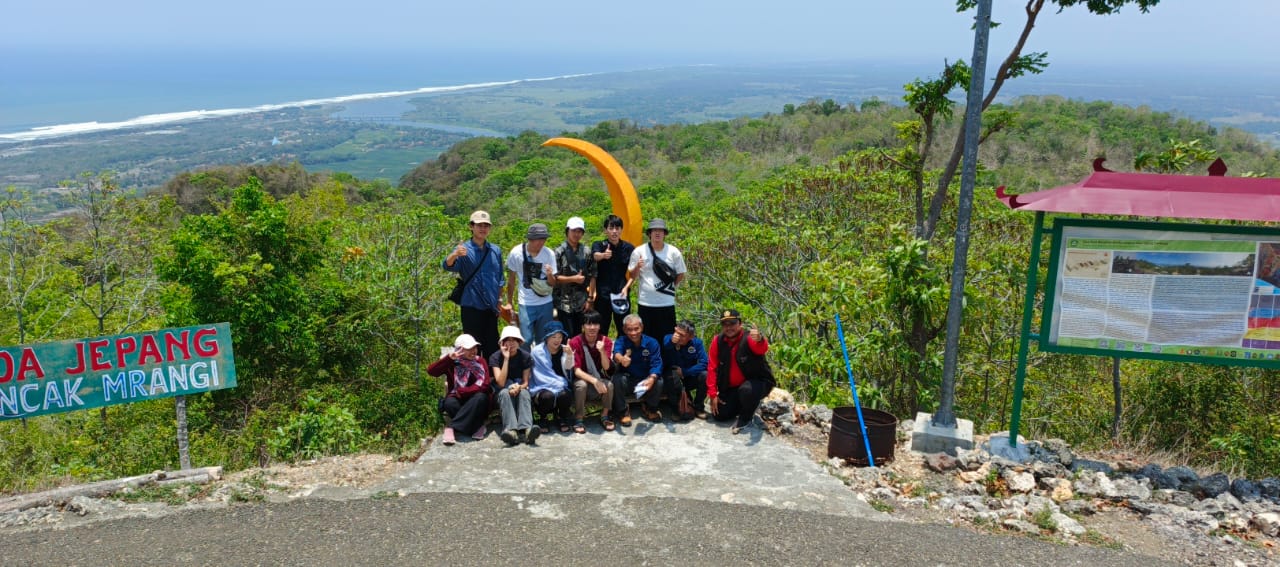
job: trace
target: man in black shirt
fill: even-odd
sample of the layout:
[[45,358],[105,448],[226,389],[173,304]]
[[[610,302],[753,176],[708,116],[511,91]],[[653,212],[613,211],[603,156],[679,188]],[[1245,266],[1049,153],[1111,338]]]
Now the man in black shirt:
[[623,318],[631,312],[630,307],[620,312],[614,309],[611,300],[611,294],[620,294],[624,297],[628,296],[630,283],[627,270],[634,247],[631,243],[621,239],[623,228],[623,220],[616,215],[611,214],[603,221],[607,239],[592,244],[592,257],[597,263],[597,273],[591,295],[591,300],[595,310],[603,315],[601,330],[602,336],[610,336],[611,321],[621,330]]

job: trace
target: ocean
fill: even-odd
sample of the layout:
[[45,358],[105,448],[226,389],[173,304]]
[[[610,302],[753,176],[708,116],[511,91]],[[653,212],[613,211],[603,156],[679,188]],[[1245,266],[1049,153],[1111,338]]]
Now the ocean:
[[277,51],[155,53],[120,50],[90,54],[52,51],[18,51],[6,54],[6,62],[0,69],[0,141],[22,141],[79,132],[96,131],[316,103],[365,100],[469,88],[507,82],[656,67],[682,63],[645,56],[632,57],[576,55],[550,57],[468,52],[404,53],[332,53]]
[[[0,143],[45,139],[76,132],[100,131],[320,103],[345,102],[344,116],[390,115],[395,108],[409,110],[408,99],[416,95],[518,81],[709,63],[752,66],[761,63],[722,56],[711,62],[672,55],[565,54],[561,55],[466,52],[336,52],[297,51],[283,47],[279,50],[170,52],[105,50],[90,54],[54,51],[14,50],[0,67]],[[1280,70],[1224,66],[1196,69],[1160,62],[1137,66],[1075,66],[1054,63],[1045,74],[1024,77],[1008,82],[1001,97],[1053,94],[1075,99],[1101,100],[1174,112],[1218,125],[1241,127],[1276,145],[1280,140]],[[903,83],[936,71],[942,61],[911,64],[881,64],[874,85],[895,103]],[[423,125],[478,134],[493,134],[483,130],[468,131],[464,125]],[[865,69],[864,64],[847,63],[839,73]]]

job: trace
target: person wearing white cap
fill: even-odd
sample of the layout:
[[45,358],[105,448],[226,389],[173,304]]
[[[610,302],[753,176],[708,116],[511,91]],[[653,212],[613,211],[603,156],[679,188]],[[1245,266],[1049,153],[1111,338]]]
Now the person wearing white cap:
[[637,294],[637,313],[643,321],[645,332],[660,342],[666,334],[672,333],[677,323],[675,304],[677,287],[684,282],[687,269],[681,251],[674,246],[664,242],[669,230],[663,219],[655,218],[648,225],[646,231],[649,241],[646,246],[635,248],[628,268],[633,279],[638,279],[640,284]]
[[430,376],[445,377],[446,395],[439,404],[440,412],[450,417],[451,421],[442,433],[442,443],[449,446],[455,443],[455,432],[462,435],[470,435],[477,440],[483,439],[487,432],[484,424],[489,412],[490,379],[488,367],[483,358],[478,357],[478,342],[470,334],[461,334],[454,342],[454,349],[429,366],[427,371]]
[[590,290],[595,285],[596,263],[593,261],[589,247],[583,244],[582,240],[585,233],[585,224],[583,218],[574,216],[567,221],[565,231],[565,240],[555,251],[557,267],[556,276],[556,283],[553,294],[558,320],[562,323],[568,336],[575,337],[581,332],[583,313],[591,307]]
[[517,288],[519,292],[519,326],[522,336],[528,338],[531,343],[540,343],[545,326],[554,320],[554,310],[552,290],[556,282],[555,269],[556,262],[554,252],[545,246],[550,234],[545,224],[535,223],[527,227],[526,242],[513,247],[508,255],[506,265],[508,272],[505,309],[510,309],[515,300]]
[[494,395],[497,399],[502,419],[502,429],[499,436],[508,445],[516,445],[521,442],[534,443],[541,432],[533,426],[531,396],[529,391],[531,370],[534,363],[530,354],[520,348],[524,340],[517,326],[505,326],[501,334],[499,351],[489,357],[489,366],[493,372]]
[[500,292],[505,284],[505,274],[502,264],[502,250],[497,245],[487,241],[492,226],[489,214],[485,211],[477,210],[471,214],[469,224],[471,238],[458,244],[442,262],[442,267],[447,271],[456,273],[463,288],[459,303],[462,331],[477,339],[481,346],[481,358],[486,358],[498,349],[498,313],[500,302]]

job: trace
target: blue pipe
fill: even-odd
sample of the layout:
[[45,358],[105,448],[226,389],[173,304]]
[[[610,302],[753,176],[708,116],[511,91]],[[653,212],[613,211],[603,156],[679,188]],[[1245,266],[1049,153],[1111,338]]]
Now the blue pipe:
[[841,345],[848,376],[849,384],[854,402],[863,441],[868,458],[868,462],[871,468],[875,468],[874,458],[871,449],[863,415],[860,405],[859,398],[855,385],[850,359],[847,347],[840,317],[838,313],[835,316],[835,321],[837,325],[838,335]]

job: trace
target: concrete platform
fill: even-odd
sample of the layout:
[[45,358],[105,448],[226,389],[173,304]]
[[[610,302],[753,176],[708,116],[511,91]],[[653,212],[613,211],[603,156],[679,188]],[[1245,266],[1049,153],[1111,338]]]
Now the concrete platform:
[[956,428],[937,427],[932,424],[932,414],[921,412],[916,414],[913,428],[911,450],[920,453],[945,453],[956,457],[958,448],[969,449],[974,449],[973,423],[969,420],[957,419]]

